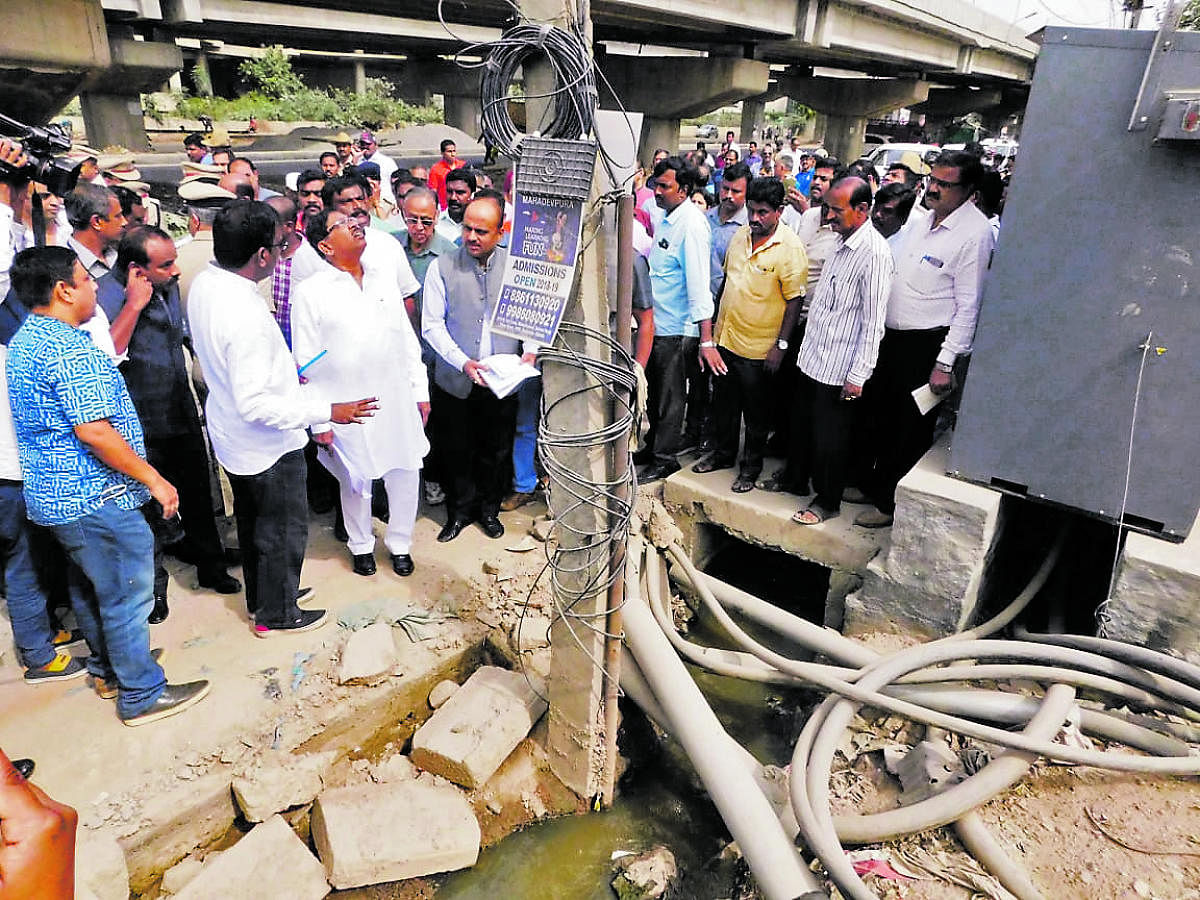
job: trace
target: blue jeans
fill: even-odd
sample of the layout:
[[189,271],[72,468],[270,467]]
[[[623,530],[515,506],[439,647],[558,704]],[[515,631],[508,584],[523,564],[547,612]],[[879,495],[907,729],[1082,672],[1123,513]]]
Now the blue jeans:
[[6,590],[6,600],[16,645],[23,667],[30,668],[44,666],[55,658],[56,652],[53,646],[53,634],[47,611],[47,596],[39,582],[30,548],[30,530],[35,527],[27,520],[21,482],[3,481],[0,485],[0,557],[3,561]]
[[91,675],[118,684],[117,712],[123,719],[145,712],[162,692],[167,682],[162,669],[150,654],[148,617],[153,607],[153,535],[140,510],[125,510],[110,500],[96,511],[70,523],[51,528],[73,564],[69,574],[72,608],[92,652],[86,664]]
[[514,473],[514,491],[522,493],[531,493],[536,489],[538,480],[535,463],[538,424],[542,391],[542,377],[526,379],[519,387],[517,393],[518,400],[512,456]]

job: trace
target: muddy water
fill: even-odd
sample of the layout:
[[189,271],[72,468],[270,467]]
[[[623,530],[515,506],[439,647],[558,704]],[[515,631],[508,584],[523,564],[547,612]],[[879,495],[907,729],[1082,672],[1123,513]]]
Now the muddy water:
[[[672,744],[647,751],[654,741],[630,721],[626,737],[635,746],[623,747],[633,758],[612,810],[534,824],[482,852],[476,867],[436,879],[435,900],[612,900],[612,854],[619,851],[641,852],[661,842],[676,855],[683,880],[675,895],[695,900],[711,900],[732,895],[730,882],[706,866],[730,838],[721,820],[680,750]],[[728,731],[762,762],[785,765],[790,759],[796,709],[809,698],[800,693],[691,671]],[[737,544],[716,557],[708,571],[760,595],[782,597],[782,605],[802,614],[820,614],[824,592],[823,578],[791,569],[786,561],[764,559],[756,549]],[[689,638],[701,644],[728,645],[700,619],[693,627]],[[411,896],[383,891],[371,897]],[[771,641],[782,653],[791,649]]]

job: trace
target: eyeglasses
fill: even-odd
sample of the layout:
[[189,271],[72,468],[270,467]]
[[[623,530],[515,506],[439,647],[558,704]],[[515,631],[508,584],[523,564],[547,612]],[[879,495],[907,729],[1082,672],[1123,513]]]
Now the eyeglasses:
[[929,178],[929,185],[932,186],[947,188],[962,186],[962,181],[948,181],[931,176]]
[[354,219],[349,218],[345,218],[330,226],[327,233],[331,234],[338,228],[344,227],[352,233],[365,233],[365,228],[358,222]]
[[407,225],[411,226],[432,227],[435,223],[433,219],[425,217],[411,216],[404,216],[403,218]]

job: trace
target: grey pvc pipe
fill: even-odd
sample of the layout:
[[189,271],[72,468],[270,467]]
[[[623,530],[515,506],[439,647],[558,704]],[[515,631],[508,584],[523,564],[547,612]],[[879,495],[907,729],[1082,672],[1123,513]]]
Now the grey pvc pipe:
[[989,830],[978,812],[971,811],[954,822],[955,833],[971,855],[1000,881],[1004,888],[1019,900],[1045,900],[1026,872],[1013,862]]
[[[632,537],[626,564],[626,597],[623,611],[627,645],[652,691],[676,728],[674,732],[701,778],[728,829],[741,848],[760,888],[769,900],[792,900],[803,895],[824,896],[814,876],[802,863],[799,852],[785,834],[774,811],[736,753],[732,751],[725,731],[641,598],[639,579],[641,541]],[[648,584],[655,585],[656,572],[648,571]]]
[[[895,699],[859,684],[828,677],[819,667],[787,659],[756,642],[739,627],[720,606],[704,586],[697,590],[704,603],[739,643],[760,659],[788,673],[807,678],[813,685],[859,703],[864,703],[930,725],[936,726],[985,741],[1032,752],[1062,761],[1126,771],[1153,772],[1168,774],[1194,774],[1200,771],[1200,758],[1149,758],[1064,747],[922,708],[915,704]],[[1080,657],[1095,657],[1065,648],[1023,646],[1012,642],[1011,641],[940,641],[908,648],[888,658],[889,668],[899,667],[896,678],[916,669],[964,658],[1009,658],[1022,655],[1031,656],[1035,651],[1060,662],[1072,663]],[[694,573],[694,567],[681,547],[673,543],[668,550],[674,558]]]
[[1115,640],[1079,635],[1032,633],[1023,628],[1016,628],[1013,633],[1019,639],[1089,651],[1112,657],[1121,661],[1167,675],[1181,682],[1200,689],[1200,667],[1165,653]]
[[[916,804],[869,815],[837,816],[834,820],[838,838],[844,843],[867,843],[894,839],[910,833],[948,824],[1020,781],[1038,754],[1010,751],[997,757],[973,776]],[[1051,685],[1023,732],[1042,740],[1051,740],[1059,731],[1075,700],[1074,689],[1066,685]],[[834,750],[842,731],[834,729],[833,719],[827,718],[814,743],[814,754],[830,744]],[[811,756],[808,772],[814,773]],[[824,775],[828,782],[828,768]]]

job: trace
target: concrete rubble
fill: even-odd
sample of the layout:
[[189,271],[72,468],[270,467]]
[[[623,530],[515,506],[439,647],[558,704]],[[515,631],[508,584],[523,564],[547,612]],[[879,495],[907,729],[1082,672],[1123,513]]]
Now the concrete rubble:
[[378,622],[350,634],[342,650],[337,675],[338,684],[357,683],[369,683],[387,676],[397,663],[396,650],[391,625],[386,622]]
[[551,623],[550,618],[544,615],[530,612],[525,615],[513,629],[511,640],[513,645],[518,651],[524,653],[550,646],[549,634]]
[[524,674],[490,666],[478,668],[463,685],[413,736],[411,760],[422,768],[469,789],[477,788],[487,782],[547,709],[547,703]]
[[360,785],[325,791],[317,798],[312,811],[312,837],[328,878],[335,888],[343,889],[417,877],[469,867],[477,861],[481,838],[479,824],[465,794],[451,785],[432,783],[421,780],[397,783]]
[[443,680],[437,684],[430,693],[428,700],[429,706],[435,710],[441,707],[460,687],[456,682],[449,680]]
[[665,895],[677,875],[677,865],[673,854],[666,846],[659,845],[642,854],[621,857],[616,863],[617,874],[611,883],[620,900],[655,900]]
[[180,900],[320,900],[331,891],[321,864],[281,817],[274,816],[251,831],[216,859],[207,862],[176,896]]
[[377,783],[383,783],[415,780],[420,775],[420,771],[405,754],[396,754],[384,760],[369,765],[368,772],[371,780]]
[[280,753],[267,755],[256,760],[252,766],[233,779],[232,787],[236,801],[244,816],[249,822],[261,822],[286,809],[309,803],[319,794],[328,778],[337,755],[335,751],[298,755]]
[[77,829],[75,866],[76,894],[84,895],[88,890],[99,900],[127,900],[129,893],[129,877],[125,855],[120,843],[109,832],[82,828]]
[[[169,895],[178,894],[198,875],[205,862],[194,857],[187,857],[163,873],[159,893]],[[219,856],[219,852],[209,856]]]

